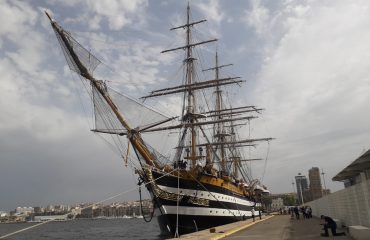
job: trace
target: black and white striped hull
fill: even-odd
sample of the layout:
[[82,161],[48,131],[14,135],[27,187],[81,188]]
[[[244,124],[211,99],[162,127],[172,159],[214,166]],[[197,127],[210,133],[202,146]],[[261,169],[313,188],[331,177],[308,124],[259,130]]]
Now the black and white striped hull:
[[[156,184],[148,185],[148,189],[153,198],[155,206],[155,211],[162,234],[171,235],[175,235],[177,225],[179,235],[193,232],[250,218],[252,215],[251,209],[255,206],[255,202],[251,199],[235,194],[228,189],[208,184],[200,184],[195,180],[180,179],[178,184],[178,178],[171,176],[162,176],[162,174],[157,172],[152,172],[154,179],[157,179]],[[181,197],[177,205],[177,199],[178,193]]]

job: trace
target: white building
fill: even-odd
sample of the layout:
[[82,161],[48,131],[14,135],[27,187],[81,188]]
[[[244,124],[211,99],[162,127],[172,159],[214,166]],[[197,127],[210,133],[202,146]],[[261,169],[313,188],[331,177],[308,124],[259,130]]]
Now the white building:
[[3,211],[0,211],[0,217],[4,217],[8,216],[8,213]]
[[284,208],[284,206],[283,199],[279,197],[280,198],[272,199],[271,208],[271,209],[276,211],[282,208]]
[[34,212],[34,208],[32,207],[17,207],[16,210],[16,214],[18,215],[22,215],[29,214]]
[[64,221],[68,220],[67,215],[52,215],[48,216],[35,216],[34,219],[35,222],[53,221]]

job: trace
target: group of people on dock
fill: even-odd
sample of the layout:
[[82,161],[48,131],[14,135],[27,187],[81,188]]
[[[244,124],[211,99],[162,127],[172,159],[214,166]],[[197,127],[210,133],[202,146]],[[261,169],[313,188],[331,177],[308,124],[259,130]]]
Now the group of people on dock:
[[[321,226],[322,224],[324,232],[320,235],[324,237],[329,237],[329,228],[331,231],[333,236],[343,236],[346,234],[343,232],[336,232],[337,228],[337,224],[336,223],[331,217],[323,215],[321,215],[322,222]],[[295,219],[299,220],[300,219],[300,215],[302,215],[303,219],[307,219],[312,218],[312,208],[309,206],[303,206],[299,207],[297,206],[293,206],[295,207],[290,207],[287,212],[291,215],[291,219]]]
[[300,213],[302,214],[303,218],[303,219],[307,219],[312,218],[312,208],[309,206],[301,206],[300,208],[297,206],[294,207],[290,207],[288,211],[288,212],[291,216],[291,218],[294,218],[294,215],[297,220],[301,219],[300,218]]

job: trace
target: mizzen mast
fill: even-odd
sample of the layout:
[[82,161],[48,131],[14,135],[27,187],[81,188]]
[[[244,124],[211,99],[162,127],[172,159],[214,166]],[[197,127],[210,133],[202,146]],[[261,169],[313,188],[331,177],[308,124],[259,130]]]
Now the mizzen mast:
[[[219,65],[218,53],[216,50],[215,59],[215,66],[211,68],[205,69],[202,71],[209,71],[211,70],[215,72],[215,92],[214,90],[215,98],[215,109],[213,110],[202,113],[214,119],[215,122],[213,132],[214,142],[208,144],[218,150],[221,162],[221,170],[223,174],[233,176],[236,180],[238,177],[238,171],[241,167],[241,159],[239,150],[236,148],[256,145],[254,143],[261,141],[269,141],[273,138],[243,139],[237,139],[234,129],[234,122],[240,120],[245,119],[250,120],[256,118],[255,116],[239,117],[234,117],[246,113],[255,112],[259,113],[264,109],[253,106],[248,106],[229,108],[225,108],[225,104],[223,101],[223,92],[220,87],[222,84],[222,78],[220,78],[220,69],[225,67],[232,66],[232,64]],[[232,173],[227,170],[230,163],[234,166]],[[230,127],[225,125],[226,121],[230,123]],[[252,161],[258,159],[250,159],[242,161]],[[227,131],[227,127],[231,128]],[[201,146],[205,144],[198,144]]]
[[216,89],[214,93],[216,94],[216,101],[215,106],[214,115],[208,115],[208,117],[214,117],[217,122],[215,125],[213,133],[214,138],[216,138],[216,144],[217,142],[220,146],[221,169],[223,173],[226,173],[225,139],[227,135],[224,129],[223,116],[220,111],[223,111],[223,106],[222,91],[220,88],[220,82],[219,69],[224,67],[231,66],[233,65],[231,64],[221,65],[220,67],[218,57],[218,53],[216,50],[215,61],[215,67],[206,69],[202,71],[208,71],[213,70],[215,71]]

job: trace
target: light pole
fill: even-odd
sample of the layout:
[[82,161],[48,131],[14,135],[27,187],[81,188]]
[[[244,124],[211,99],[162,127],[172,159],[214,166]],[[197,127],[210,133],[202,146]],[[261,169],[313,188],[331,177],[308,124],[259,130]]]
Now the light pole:
[[325,174],[323,170],[323,168],[321,174],[323,179],[324,187],[323,195],[326,195],[326,184],[324,174]]
[[300,193],[302,202],[302,205],[304,205],[303,193],[302,188],[302,183],[301,181],[299,185],[300,189]]
[[295,196],[294,195],[296,195],[298,194],[296,194],[295,185],[294,187],[295,184],[293,179],[292,183],[293,191],[294,194],[293,196],[294,196],[294,199],[295,205],[297,203],[296,200],[296,198],[299,196]]

